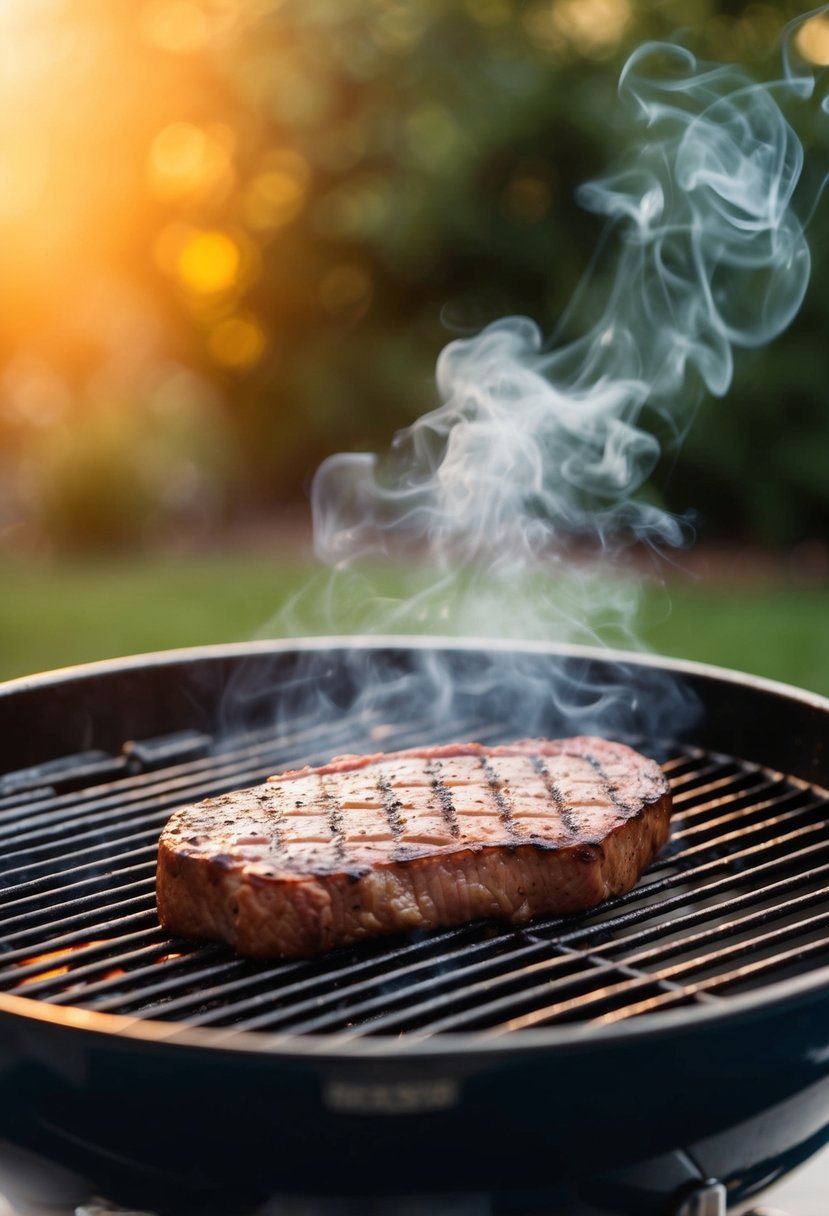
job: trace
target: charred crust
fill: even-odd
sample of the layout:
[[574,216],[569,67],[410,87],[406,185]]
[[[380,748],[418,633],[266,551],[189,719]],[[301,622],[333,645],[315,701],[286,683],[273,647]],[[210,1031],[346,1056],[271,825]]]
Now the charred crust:
[[323,777],[320,777],[321,790],[320,799],[327,814],[332,843],[338,860],[345,858],[346,848],[342,809],[337,799],[329,790]]
[[434,759],[427,766],[427,772],[430,777],[432,788],[438,800],[442,816],[453,838],[458,838],[461,834],[456,810],[449,787],[445,785],[442,775],[442,764],[440,759]]
[[[366,774],[366,789],[376,782],[382,801],[374,793],[366,803],[377,822],[375,843],[361,853],[359,844],[346,837],[344,821],[351,822],[335,772],[329,784],[320,770],[307,770],[312,782],[295,791],[285,786],[272,801],[257,791],[238,792],[178,813],[163,833],[159,848],[158,903],[160,921],[167,931],[188,938],[222,938],[249,956],[297,958],[352,944],[362,938],[494,918],[520,925],[534,917],[581,912],[631,888],[667,839],[671,804],[668,784],[657,765],[620,746],[588,739],[520,744],[502,749],[442,749],[440,757],[468,756],[474,802],[458,802],[465,813],[484,808],[485,828],[472,839],[462,837],[452,793],[441,779],[439,755],[424,748],[414,805],[429,805],[428,815],[440,814],[449,830],[440,833],[441,844],[406,843],[404,804],[391,782],[394,769],[384,757],[385,784],[375,771]],[[232,846],[233,834],[225,831],[228,810],[250,817],[273,839],[281,805],[285,807],[284,829],[290,846],[291,811],[296,791],[299,805],[324,822],[305,835],[297,831],[299,849],[271,845],[263,858]],[[540,809],[539,836],[517,833],[514,822],[523,807],[497,771],[502,755],[522,755],[542,778],[548,801],[534,779],[532,796]],[[585,815],[580,833],[570,813],[565,775],[557,788],[554,757],[566,755],[581,763],[573,790],[590,789],[589,799],[600,796],[589,769],[601,787],[600,815]],[[456,900],[452,892],[467,884],[472,898]],[[483,772],[490,795],[482,802],[481,778]]]
[[516,838],[520,835],[514,819],[512,803],[503,790],[501,781],[486,755],[481,755],[479,759],[480,766],[487,782],[491,797],[505,830],[511,837]]
[[552,807],[559,816],[571,837],[578,838],[579,834],[579,827],[559,788],[552,779],[548,768],[541,756],[536,755],[531,758],[532,765],[538,775],[542,778]]
[[384,810],[392,837],[395,842],[400,842],[403,833],[404,823],[402,812],[402,803],[397,797],[389,779],[380,773],[376,782],[377,789],[381,796]]

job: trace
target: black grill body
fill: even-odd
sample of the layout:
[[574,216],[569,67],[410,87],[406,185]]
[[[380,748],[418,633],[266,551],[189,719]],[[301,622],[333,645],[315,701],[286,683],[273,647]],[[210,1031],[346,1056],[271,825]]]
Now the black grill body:
[[[820,698],[711,669],[595,652],[383,640],[370,643],[345,640],[223,648],[146,657],[13,682],[0,688],[0,882],[0,1130],[6,1140],[69,1167],[124,1204],[164,1212],[243,1213],[276,1194],[360,1196],[488,1193],[499,1211],[667,1214],[707,1175],[723,1179],[735,1204],[765,1186],[829,1138],[829,828],[827,822],[829,704]],[[586,700],[525,705],[502,674],[517,661],[552,688],[623,687],[636,691],[622,733],[666,765],[677,807],[672,843],[634,892],[587,916],[538,922],[518,931],[487,924],[367,945],[307,963],[252,963],[215,944],[172,942],[158,929],[153,906],[154,841],[174,806],[336,754],[466,738],[500,741],[530,733],[581,733]],[[665,721],[645,732],[637,706],[667,679],[681,691],[685,726],[664,738]],[[401,696],[411,671],[435,673],[435,664],[452,682],[452,696]],[[379,679],[383,692],[367,702],[364,688]]]

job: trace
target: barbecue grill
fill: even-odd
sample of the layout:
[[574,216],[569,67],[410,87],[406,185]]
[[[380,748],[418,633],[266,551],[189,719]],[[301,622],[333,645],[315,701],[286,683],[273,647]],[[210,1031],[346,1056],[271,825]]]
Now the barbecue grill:
[[[405,639],[317,639],[175,652],[100,664],[14,681],[0,687],[0,1134],[4,1151],[67,1167],[93,1193],[165,1214],[296,1210],[297,1195],[336,1209],[417,1210],[454,1212],[714,1216],[758,1193],[829,1139],[829,754],[829,700],[723,670],[595,650]],[[338,754],[470,738],[497,743],[537,730],[552,735],[583,731],[589,706],[552,697],[530,710],[500,676],[516,664],[531,668],[536,685],[627,689],[631,710],[622,734],[665,766],[677,806],[671,843],[633,891],[586,915],[537,921],[518,930],[487,923],[370,943],[310,961],[253,962],[215,944],[170,939],[159,929],[154,908],[155,845],[174,807]],[[670,682],[697,711],[667,738],[641,709],[655,680]],[[416,701],[405,692],[411,673],[441,669],[452,694]],[[385,692],[368,700],[362,694],[369,675]]]

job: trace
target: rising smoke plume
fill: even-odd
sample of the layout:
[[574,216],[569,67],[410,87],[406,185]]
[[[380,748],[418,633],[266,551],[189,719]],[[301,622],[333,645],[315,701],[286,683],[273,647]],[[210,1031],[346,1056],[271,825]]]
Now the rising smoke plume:
[[[658,549],[683,543],[683,524],[655,502],[646,487],[660,457],[660,436],[679,444],[704,393],[723,396],[731,384],[735,349],[767,344],[787,327],[801,304],[809,277],[810,253],[792,202],[803,164],[803,148],[777,102],[812,95],[813,79],[798,65],[790,30],[781,81],[759,85],[735,68],[701,64],[682,46],[649,43],[633,53],[620,76],[620,103],[630,110],[635,137],[621,168],[581,188],[580,203],[609,221],[616,253],[611,285],[597,321],[584,336],[561,345],[546,341],[535,322],[521,316],[500,320],[473,337],[449,343],[437,361],[438,406],[396,437],[388,455],[341,454],[324,462],[315,479],[312,498],[316,553],[338,573],[329,591],[339,605],[348,594],[366,603],[360,629],[459,632],[565,641],[635,644],[636,592],[631,583],[607,577],[633,540]],[[412,548],[427,555],[434,576],[409,602],[379,604],[370,580],[349,585],[346,573],[365,561],[399,557]],[[572,566],[566,558],[574,539],[601,556],[600,564]],[[588,726],[601,729],[608,702],[617,716],[621,698],[602,691]],[[526,671],[515,696],[526,692]]]
[[[312,494],[318,556],[333,565],[394,551],[399,537],[421,536],[442,567],[473,560],[513,566],[549,553],[551,539],[569,535],[595,534],[607,545],[623,534],[675,545],[682,538],[676,520],[638,495],[660,457],[659,441],[640,421],[645,407],[677,435],[685,433],[703,389],[721,397],[732,383],[734,347],[759,347],[783,332],[797,312],[808,284],[810,257],[804,233],[791,205],[803,162],[801,145],[774,98],[783,86],[759,86],[732,68],[702,66],[681,47],[649,44],[634,52],[620,78],[620,99],[632,108],[639,142],[625,168],[580,189],[580,201],[616,225],[619,252],[612,286],[601,317],[587,336],[558,349],[548,347],[536,323],[523,317],[500,320],[473,338],[450,343],[439,358],[436,377],[442,404],[396,438],[390,458],[348,454],[332,457],[319,469]],[[786,85],[803,90],[803,77],[791,77]]]

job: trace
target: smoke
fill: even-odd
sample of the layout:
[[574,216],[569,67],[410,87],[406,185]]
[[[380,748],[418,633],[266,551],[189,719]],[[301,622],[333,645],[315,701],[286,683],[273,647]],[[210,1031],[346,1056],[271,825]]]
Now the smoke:
[[340,454],[322,464],[313,487],[316,553],[333,566],[395,551],[401,539],[423,539],[442,569],[473,560],[512,570],[550,553],[551,543],[572,535],[597,537],[605,549],[621,537],[674,546],[683,540],[678,521],[640,494],[661,456],[653,418],[678,442],[689,425],[703,389],[722,397],[732,381],[734,347],[760,347],[784,331],[802,303],[811,262],[803,230],[790,205],[804,160],[800,144],[774,98],[776,87],[756,85],[735,69],[703,67],[682,47],[649,43],[632,54],[620,78],[620,100],[632,109],[638,140],[627,166],[580,189],[580,202],[615,225],[619,254],[609,295],[597,323],[583,338],[557,349],[548,345],[535,322],[522,317],[500,320],[473,338],[450,343],[438,359],[437,384],[441,404],[396,438],[389,458]]
[[[608,222],[614,258],[595,322],[580,338],[562,343],[545,339],[537,324],[524,316],[500,320],[473,337],[451,342],[437,360],[438,405],[395,438],[387,455],[341,454],[328,459],[317,472],[312,495],[315,552],[336,574],[328,594],[339,605],[349,598],[357,605],[356,630],[460,633],[635,646],[639,583],[618,576],[629,564],[632,545],[654,552],[684,544],[689,529],[660,505],[648,484],[664,450],[679,445],[705,392],[722,397],[732,382],[735,350],[767,344],[788,326],[802,302],[810,272],[810,253],[792,202],[804,162],[801,146],[778,101],[811,96],[813,81],[798,64],[790,30],[781,81],[759,85],[735,68],[701,64],[682,46],[649,43],[632,54],[621,75],[618,96],[630,115],[632,138],[627,155],[613,172],[580,188],[579,201]],[[417,555],[420,584],[409,596],[393,602],[372,590],[372,563],[409,562]],[[652,690],[654,713],[679,719],[688,709],[679,693]],[[592,728],[620,730],[605,718],[608,702],[618,720],[620,698],[601,690],[588,723]],[[516,697],[529,696],[526,671],[517,678]],[[549,680],[531,696],[550,698]]]

